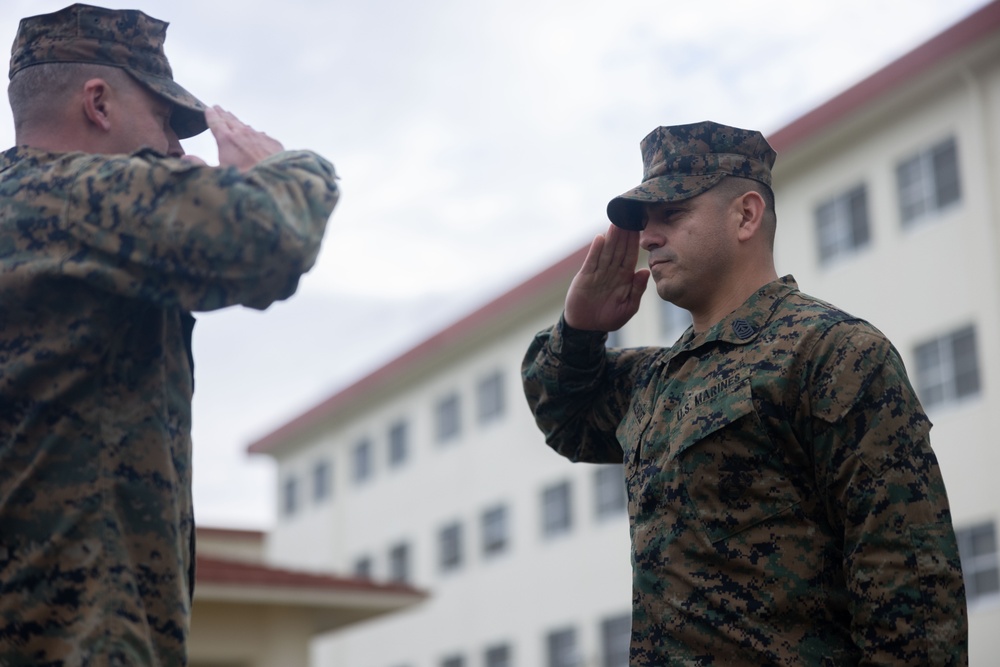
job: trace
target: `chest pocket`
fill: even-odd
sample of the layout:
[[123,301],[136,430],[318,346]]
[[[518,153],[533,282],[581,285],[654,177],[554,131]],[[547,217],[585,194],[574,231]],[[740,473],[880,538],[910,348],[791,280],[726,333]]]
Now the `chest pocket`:
[[750,376],[721,383],[687,399],[678,409],[669,429],[669,457],[690,502],[690,509],[713,543],[726,539],[769,520],[796,505],[800,499],[789,474],[789,466],[782,449],[773,443],[755,410]]

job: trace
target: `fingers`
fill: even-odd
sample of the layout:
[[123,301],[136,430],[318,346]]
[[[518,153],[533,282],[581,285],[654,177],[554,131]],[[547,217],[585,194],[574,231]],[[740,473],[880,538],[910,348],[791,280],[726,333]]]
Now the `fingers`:
[[610,251],[606,254],[607,264],[610,268],[626,268],[633,271],[638,261],[639,245],[639,232],[627,230],[611,225],[606,235]]
[[605,236],[598,234],[592,242],[580,271],[587,273],[595,273],[599,270],[602,263],[599,259],[604,255]]
[[282,144],[276,140],[244,123],[235,115],[216,105],[205,110],[206,121],[218,145],[220,166],[233,166],[245,172],[267,157],[284,150]]
[[218,137],[220,133],[225,134],[235,134],[242,131],[247,130],[254,132],[253,128],[243,122],[231,112],[227,111],[218,105],[215,105],[206,109],[205,113],[206,121],[211,131]]

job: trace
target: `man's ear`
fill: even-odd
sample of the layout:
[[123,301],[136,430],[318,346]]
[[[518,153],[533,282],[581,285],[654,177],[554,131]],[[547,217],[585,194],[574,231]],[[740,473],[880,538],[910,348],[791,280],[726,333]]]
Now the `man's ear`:
[[104,131],[110,130],[111,126],[108,108],[111,92],[110,86],[104,79],[95,78],[87,81],[83,87],[83,113],[89,123]]
[[762,226],[766,205],[762,196],[751,189],[745,193],[734,202],[741,216],[738,229],[738,237],[740,241],[746,241],[753,237]]

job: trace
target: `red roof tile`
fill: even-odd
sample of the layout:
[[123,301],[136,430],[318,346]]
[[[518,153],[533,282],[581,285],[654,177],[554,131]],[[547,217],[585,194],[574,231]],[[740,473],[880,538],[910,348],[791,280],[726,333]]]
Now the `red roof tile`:
[[232,585],[241,587],[252,586],[283,588],[299,588],[312,591],[318,590],[330,592],[354,592],[391,593],[424,596],[423,592],[408,585],[395,583],[378,583],[365,579],[311,573],[231,560],[198,555],[196,561],[196,584]]

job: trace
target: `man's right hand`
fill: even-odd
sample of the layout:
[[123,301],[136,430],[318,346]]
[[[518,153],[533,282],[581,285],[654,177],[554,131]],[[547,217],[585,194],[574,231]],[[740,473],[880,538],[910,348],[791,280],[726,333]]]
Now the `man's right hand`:
[[206,121],[218,145],[219,167],[233,166],[242,171],[246,171],[264,159],[284,150],[281,143],[265,134],[255,130],[241,121],[234,115],[218,106],[213,106],[205,110]]
[[639,252],[639,232],[625,230],[612,225],[606,234],[597,236],[592,243],[583,265],[571,283],[565,302],[564,319],[569,326],[577,329],[608,332],[620,329],[637,311],[650,274],[648,269],[636,270]]

